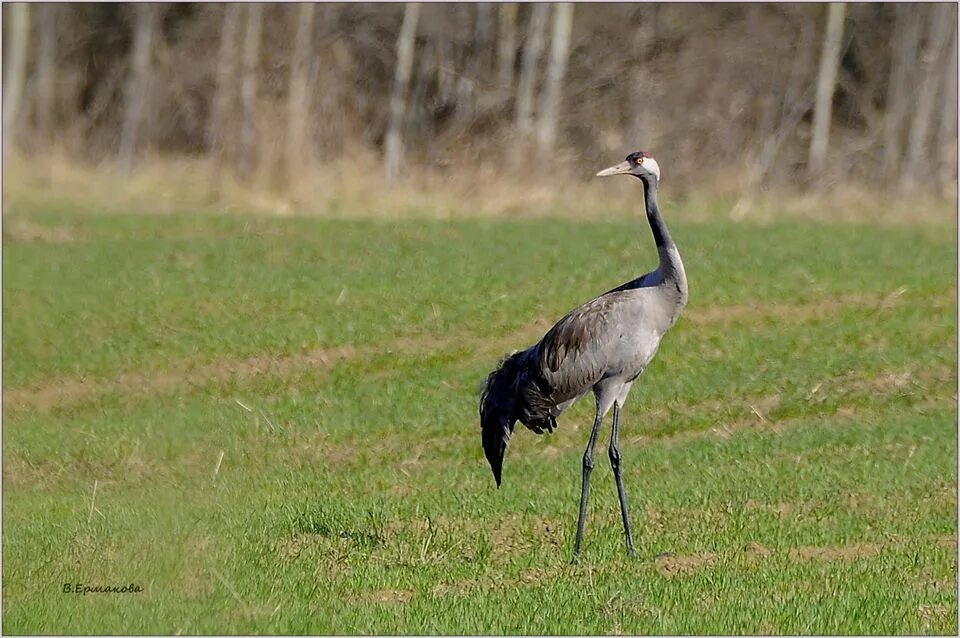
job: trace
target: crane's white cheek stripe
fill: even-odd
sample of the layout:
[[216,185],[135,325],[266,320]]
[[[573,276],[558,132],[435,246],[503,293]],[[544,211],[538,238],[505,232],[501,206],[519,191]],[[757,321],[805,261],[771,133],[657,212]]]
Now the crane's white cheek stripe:
[[661,174],[659,165],[655,159],[650,157],[644,159],[643,166],[655,175],[659,183]]

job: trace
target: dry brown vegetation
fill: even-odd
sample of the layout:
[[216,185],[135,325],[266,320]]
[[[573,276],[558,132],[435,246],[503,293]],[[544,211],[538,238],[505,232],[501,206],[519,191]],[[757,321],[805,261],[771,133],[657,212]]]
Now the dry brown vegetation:
[[[912,219],[936,209],[952,214],[956,175],[956,5],[847,4],[836,32],[828,31],[824,4],[609,4],[541,7],[525,4],[426,4],[405,23],[404,4],[245,5],[184,3],[164,4],[5,5],[5,141],[15,153],[5,176],[6,205],[15,207],[24,189],[90,202],[90,208],[173,210],[202,203],[221,210],[383,215],[544,214],[589,215],[608,209],[596,190],[582,184],[598,168],[638,146],[653,150],[661,160],[673,196],[689,200],[691,214],[724,213],[736,217],[799,213],[830,218],[897,218],[899,205],[875,196],[892,185],[920,194],[904,211]],[[389,136],[395,136],[402,180],[383,192],[383,150]],[[823,149],[821,167],[811,166],[808,155],[817,124]],[[784,206],[782,192],[803,195]]]

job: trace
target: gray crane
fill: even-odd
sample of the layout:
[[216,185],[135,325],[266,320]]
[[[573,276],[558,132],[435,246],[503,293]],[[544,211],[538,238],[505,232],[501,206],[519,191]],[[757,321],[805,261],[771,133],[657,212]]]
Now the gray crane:
[[688,300],[687,278],[679,253],[659,210],[656,196],[661,173],[657,161],[648,152],[634,152],[621,163],[598,172],[596,176],[633,175],[643,182],[647,217],[659,255],[659,267],[576,308],[551,328],[539,342],[527,349],[507,356],[485,381],[480,400],[480,417],[484,452],[499,488],[505,451],[517,420],[535,433],[554,432],[557,416],[592,389],[596,402],[596,415],[582,462],[582,489],[573,559],[577,560],[581,547],[594,460],[593,454],[604,416],[613,407],[613,424],[608,453],[616,482],[628,554],[636,556],[621,469],[621,454],[619,448],[620,413],[631,387],[656,354],[664,333],[674,325]]

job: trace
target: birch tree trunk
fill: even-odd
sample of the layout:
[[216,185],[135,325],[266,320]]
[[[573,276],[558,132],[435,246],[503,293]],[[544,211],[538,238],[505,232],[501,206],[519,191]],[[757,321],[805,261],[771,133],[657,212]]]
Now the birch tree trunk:
[[156,5],[145,3],[134,6],[136,12],[130,73],[125,93],[125,113],[121,133],[119,153],[119,162],[122,173],[128,175],[132,169],[136,155],[139,149],[149,98],[148,93],[150,89],[152,68],[151,62],[157,9]]
[[238,174],[243,179],[250,179],[256,164],[256,115],[258,78],[257,77],[257,68],[259,64],[263,6],[259,3],[251,3],[246,6],[246,19],[242,53],[241,92],[241,112],[240,147],[238,163]]
[[213,175],[211,184],[214,196],[218,197],[223,163],[232,150],[226,148],[228,122],[233,121],[234,110],[236,98],[237,54],[237,39],[241,10],[241,5],[234,3],[225,4],[221,27],[221,37],[218,55],[216,83],[211,116],[207,132],[207,144],[213,163]]
[[508,92],[513,86],[516,49],[516,29],[517,7],[516,3],[510,2],[499,5],[498,59],[498,84],[501,92]]
[[949,20],[952,4],[937,4],[929,11],[927,30],[927,42],[920,61],[922,66],[922,79],[916,100],[908,138],[907,157],[901,173],[900,187],[909,188],[916,184],[920,175],[928,172],[930,168],[928,160],[930,156],[930,133],[932,129],[934,105],[936,98],[941,61],[949,45],[953,23]]
[[[455,57],[454,70],[457,78],[456,87],[455,123],[461,128],[473,117],[475,110],[475,89],[481,70],[481,58],[477,45],[477,38],[478,32],[476,27],[479,16],[472,12],[474,6],[479,13],[480,3],[472,5],[463,3],[455,6],[458,16],[456,31],[459,35],[454,39],[459,43],[454,46],[457,53]],[[472,45],[466,44],[472,41]]]
[[573,16],[573,3],[560,3],[553,5],[554,13],[552,40],[545,87],[542,96],[537,135],[539,148],[543,151],[551,151],[555,144],[562,98],[562,88],[568,62]]
[[29,6],[25,3],[15,3],[10,5],[10,17],[11,23],[9,48],[5,58],[3,96],[3,149],[4,155],[17,135],[18,116],[24,87],[27,47],[29,32]]
[[916,67],[922,32],[922,17],[917,7],[904,4],[897,4],[893,38],[891,44],[891,71],[887,91],[886,107],[884,117],[884,139],[883,172],[888,179],[894,178],[900,168],[903,153],[904,123],[908,114],[914,89],[911,85],[912,74]]
[[52,4],[40,4],[39,43],[36,76],[36,95],[37,135],[39,144],[44,150],[48,150],[52,140],[53,118],[55,98],[55,92],[57,17],[58,11],[56,6]]
[[516,120],[516,126],[519,133],[523,136],[527,135],[533,130],[533,108],[534,94],[537,82],[537,70],[544,45],[545,34],[549,5],[544,3],[538,3],[533,6],[523,52],[521,71],[517,93]]
[[385,143],[384,166],[385,181],[389,184],[394,183],[398,175],[403,155],[403,144],[402,131],[405,120],[407,95],[414,58],[415,38],[420,9],[420,4],[414,2],[405,4],[403,20],[396,46],[396,62],[394,82],[391,96],[388,128]]
[[294,46],[290,67],[290,74],[287,109],[288,113],[286,137],[285,170],[285,178],[289,181],[296,169],[301,166],[304,160],[304,151],[307,134],[307,122],[309,118],[310,103],[309,77],[315,4],[307,1],[298,5]]
[[938,179],[942,191],[953,190],[957,176],[957,148],[958,125],[957,116],[958,94],[958,35],[956,23],[956,14],[951,18],[951,43],[947,53],[948,57],[944,66],[942,105],[939,138],[939,156]]
[[828,149],[833,97],[836,85],[836,80],[840,58],[840,50],[842,41],[845,6],[842,2],[829,3],[827,21],[818,76],[812,136],[809,149],[808,172],[811,178],[822,175],[824,158]]

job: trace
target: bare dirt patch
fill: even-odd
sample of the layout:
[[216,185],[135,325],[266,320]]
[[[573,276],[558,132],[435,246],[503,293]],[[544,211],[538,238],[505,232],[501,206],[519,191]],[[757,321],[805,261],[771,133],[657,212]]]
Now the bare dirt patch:
[[751,542],[745,551],[745,555],[750,558],[763,559],[771,557],[773,554],[772,550],[757,542]]
[[457,581],[439,583],[432,588],[431,595],[438,597],[463,597],[482,590],[492,588],[493,585],[489,582],[484,582],[479,579],[466,579]]
[[703,554],[683,555],[664,555],[657,557],[655,562],[658,572],[666,578],[672,578],[681,575],[687,574],[702,568],[711,567],[715,565],[717,560],[717,555],[712,553],[707,553]]

